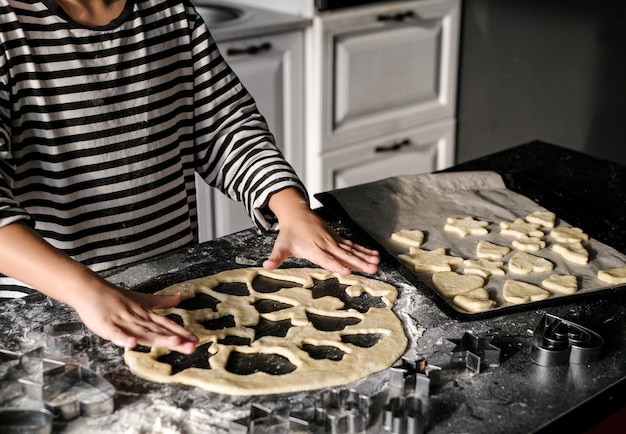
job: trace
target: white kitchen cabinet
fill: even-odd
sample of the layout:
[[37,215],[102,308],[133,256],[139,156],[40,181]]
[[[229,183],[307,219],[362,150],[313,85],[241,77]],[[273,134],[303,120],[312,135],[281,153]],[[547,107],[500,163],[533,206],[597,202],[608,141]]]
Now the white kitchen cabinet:
[[[311,193],[349,186],[402,173],[426,173],[454,165],[456,98],[460,8],[460,0],[419,0],[396,2],[383,2],[316,14],[310,35],[307,69],[310,73],[307,83],[306,183]],[[383,143],[394,144],[408,142],[396,151],[372,152]]]
[[[304,169],[304,109],[304,86],[303,67],[304,45],[302,31],[266,35],[259,37],[217,43],[222,54],[254,98],[260,111],[266,119],[279,147],[296,172],[302,173]],[[200,181],[196,183],[198,191],[199,234],[200,242],[251,227],[252,223],[241,203],[232,200]]]

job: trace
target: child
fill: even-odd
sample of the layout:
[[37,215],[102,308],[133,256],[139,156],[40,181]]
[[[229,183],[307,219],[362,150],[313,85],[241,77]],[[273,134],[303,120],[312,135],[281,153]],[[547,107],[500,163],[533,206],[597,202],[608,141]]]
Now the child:
[[371,273],[377,270],[378,253],[340,238],[310,210],[303,185],[274,145],[272,138],[252,99],[220,55],[204,23],[188,0],[0,0],[0,245],[0,272],[74,308],[85,325],[98,335],[126,348],[141,344],[165,347],[187,354],[194,351],[197,338],[182,327],[150,310],[177,305],[181,295],[161,297],[120,289],[100,277],[97,272],[153,256],[196,242],[197,228],[194,171],[230,197],[242,201],[257,227],[268,230],[280,228],[272,253],[262,266],[272,270],[290,256],[300,256],[332,271],[347,275],[353,269]]

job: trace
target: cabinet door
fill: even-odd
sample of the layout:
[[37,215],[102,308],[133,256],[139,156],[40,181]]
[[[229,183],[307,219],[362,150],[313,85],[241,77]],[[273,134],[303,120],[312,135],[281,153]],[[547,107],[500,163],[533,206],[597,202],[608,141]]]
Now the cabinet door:
[[[260,111],[265,117],[270,129],[274,135],[278,146],[298,174],[303,171],[303,59],[303,38],[300,32],[287,33],[221,43],[218,44],[222,54],[254,98]],[[251,227],[252,223],[241,203],[232,200],[217,191],[209,192],[209,188],[202,184],[198,184],[198,191],[200,231],[200,241],[222,236]],[[202,210],[212,209],[213,228],[204,227]]]
[[335,151],[329,152],[323,157],[324,190],[331,190],[376,181],[387,177],[413,174],[428,173],[451,166],[454,160],[454,139],[455,121],[449,120],[431,124],[427,126],[409,130]]
[[329,149],[377,135],[383,135],[429,122],[454,116],[459,25],[459,5],[457,0],[426,0],[414,2],[395,3],[391,6],[378,6],[322,16],[322,32],[324,40],[325,84],[322,120],[325,137],[323,147]]

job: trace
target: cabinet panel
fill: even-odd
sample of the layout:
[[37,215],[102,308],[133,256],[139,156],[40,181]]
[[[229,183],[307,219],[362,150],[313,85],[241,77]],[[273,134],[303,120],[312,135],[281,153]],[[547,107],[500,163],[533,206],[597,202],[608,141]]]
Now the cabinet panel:
[[324,190],[331,190],[379,180],[387,177],[411,174],[428,173],[451,166],[454,160],[454,139],[455,121],[443,121],[419,128],[405,131],[358,145],[327,153],[323,158]]
[[318,22],[323,41],[321,56],[322,60],[322,150],[329,150],[374,136],[389,134],[399,129],[410,128],[438,120],[454,117],[456,102],[456,87],[460,5],[458,0],[422,0],[424,1],[396,2],[389,6],[377,6],[319,16]]
[[412,105],[433,103],[438,104],[439,84],[437,77],[439,69],[440,41],[441,30],[439,26],[426,27],[410,26],[347,34],[336,38],[335,71],[336,88],[334,96],[335,115],[333,128],[338,129],[347,122]]

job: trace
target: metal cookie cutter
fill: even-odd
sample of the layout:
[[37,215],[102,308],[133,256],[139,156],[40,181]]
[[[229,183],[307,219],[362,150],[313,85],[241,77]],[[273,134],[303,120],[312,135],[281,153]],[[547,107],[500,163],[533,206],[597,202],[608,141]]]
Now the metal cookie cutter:
[[403,359],[401,366],[390,368],[389,400],[384,407],[383,427],[381,432],[395,434],[422,434],[429,425],[430,403],[429,397],[430,391],[430,378],[424,374],[425,368],[425,360],[411,360]]
[[22,407],[20,401],[30,400],[41,403],[43,400],[43,386],[49,379],[61,374],[64,372],[65,367],[64,363],[44,358],[44,352],[42,346],[26,353],[20,354],[6,350],[0,350],[0,404],[9,404],[14,405],[19,404],[18,407]]
[[52,412],[56,417],[67,420],[80,416],[96,417],[111,414],[114,410],[114,402],[115,388],[104,378],[98,374],[82,366],[76,365],[67,365],[68,369],[66,373],[44,388],[44,399],[46,408]]
[[0,432],[7,434],[48,434],[52,433],[53,417],[51,413],[46,410],[41,409],[3,408],[0,411]]
[[256,403],[251,403],[250,416],[230,422],[230,433],[235,434],[253,434],[262,433],[284,434],[305,433],[309,433],[309,425],[306,421],[293,416],[289,404],[280,404],[276,408],[272,409]]
[[500,366],[501,350],[492,344],[493,336],[479,337],[469,332],[465,332],[461,339],[447,339],[456,345],[451,354],[451,364],[454,366],[461,366],[465,365],[468,369],[476,373],[480,373],[481,366],[495,367]]
[[567,363],[584,364],[596,361],[600,358],[601,351],[604,341],[600,335],[577,324],[546,313],[539,322],[534,331],[533,343],[530,356],[534,363],[543,366],[554,366]]
[[343,388],[339,389],[333,389],[322,393],[321,397],[317,400],[315,408],[315,420],[317,424],[324,428],[324,432],[330,434],[358,434],[366,432],[370,419],[370,398],[366,395],[358,394],[355,390]]

